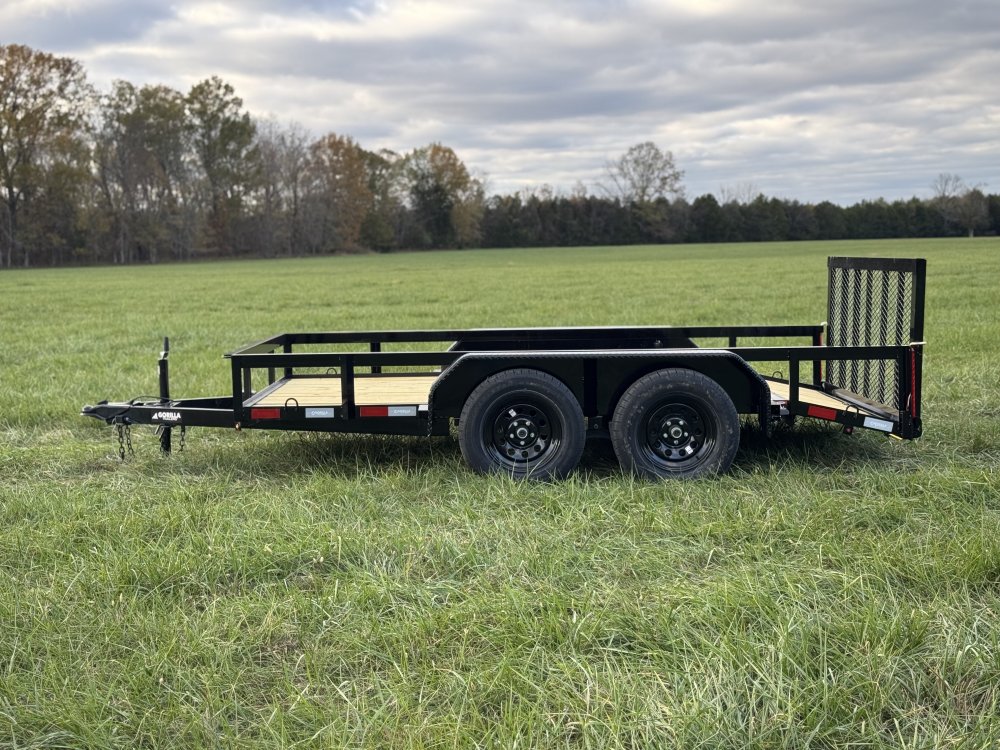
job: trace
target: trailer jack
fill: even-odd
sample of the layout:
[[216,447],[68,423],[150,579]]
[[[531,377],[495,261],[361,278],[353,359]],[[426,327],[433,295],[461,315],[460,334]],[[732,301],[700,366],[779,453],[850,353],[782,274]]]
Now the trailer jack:
[[[163,346],[158,363],[159,388],[160,404],[169,406],[170,400],[169,375],[168,359],[169,355],[169,338],[164,336]],[[171,452],[171,437],[172,427],[161,423],[159,432],[160,448],[162,453],[168,456]]]

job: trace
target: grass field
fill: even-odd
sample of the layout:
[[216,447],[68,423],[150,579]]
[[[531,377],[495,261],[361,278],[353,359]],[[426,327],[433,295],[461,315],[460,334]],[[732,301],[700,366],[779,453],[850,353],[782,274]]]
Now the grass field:
[[[1000,738],[1000,240],[479,251],[126,268],[0,272],[0,748],[273,747],[935,747],[996,748]],[[172,389],[177,396],[223,395],[231,388],[224,350],[285,330],[559,325],[817,323],[825,318],[825,257],[852,254],[929,258],[923,438],[911,444],[802,424],[765,445],[747,438],[731,474],[714,481],[650,484],[623,477],[605,447],[596,446],[583,470],[566,482],[540,484],[479,477],[465,469],[455,440],[383,439],[193,430],[184,452],[164,461],[150,432],[134,430],[137,457],[120,465],[109,429],[77,415],[83,403],[156,393],[155,360],[163,334],[172,336]]]

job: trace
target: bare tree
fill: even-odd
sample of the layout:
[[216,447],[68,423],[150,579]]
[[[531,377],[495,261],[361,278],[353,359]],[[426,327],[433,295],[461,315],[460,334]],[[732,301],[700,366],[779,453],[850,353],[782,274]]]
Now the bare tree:
[[269,256],[278,254],[293,255],[302,252],[303,230],[303,200],[309,191],[309,146],[310,136],[303,126],[297,123],[282,125],[272,119],[256,120],[254,147],[257,177],[251,197],[255,222],[251,236],[244,240],[258,248],[257,252]]
[[330,133],[317,141],[310,146],[309,174],[314,195],[319,199],[314,203],[321,217],[318,249],[323,252],[342,250],[357,250],[360,246],[361,230],[367,216],[374,206],[374,197],[370,187],[367,161],[365,153],[351,137]]
[[983,185],[968,186],[959,175],[943,173],[937,176],[931,186],[934,193],[933,203],[947,222],[957,225],[971,238],[975,236],[975,232],[987,223],[988,215],[988,202],[983,192]]
[[967,188],[962,178],[958,174],[942,173],[936,177],[931,186],[934,193],[934,199],[939,201],[957,198],[965,192]]
[[733,184],[720,186],[719,195],[719,201],[720,205],[725,205],[731,203],[742,205],[748,205],[754,202],[758,197],[763,195],[763,192],[756,183],[749,181],[743,181]]
[[980,186],[975,186],[966,191],[959,199],[957,205],[956,217],[960,225],[967,233],[970,238],[974,237],[976,231],[984,227],[988,219],[988,201]]
[[606,183],[602,184],[603,189],[610,197],[619,199],[623,204],[635,203],[641,206],[650,204],[657,200],[683,197],[682,181],[684,172],[676,167],[673,155],[670,151],[662,151],[654,142],[648,141],[631,146],[625,154],[606,164]]
[[302,202],[304,193],[309,159],[309,151],[308,147],[309,135],[303,126],[294,122],[283,133],[280,139],[281,153],[281,175],[285,212],[288,222],[287,251],[288,255],[299,254],[302,238]]
[[617,159],[606,164],[606,182],[599,185],[603,192],[628,209],[631,223],[640,234],[656,241],[669,241],[683,230],[683,225],[686,221],[686,210],[680,210],[684,194],[681,182],[684,172],[678,169],[671,151],[663,151],[650,140],[633,146]]

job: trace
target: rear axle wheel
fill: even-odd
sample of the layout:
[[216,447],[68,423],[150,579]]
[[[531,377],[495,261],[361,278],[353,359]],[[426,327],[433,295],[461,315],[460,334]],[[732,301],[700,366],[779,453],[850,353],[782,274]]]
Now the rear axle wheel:
[[661,370],[642,377],[626,390],[616,408],[611,421],[611,439],[621,465],[638,476],[655,479],[668,477],[693,478],[721,473],[729,468],[739,447],[739,418],[731,399],[722,387],[712,379],[695,371],[677,368]]

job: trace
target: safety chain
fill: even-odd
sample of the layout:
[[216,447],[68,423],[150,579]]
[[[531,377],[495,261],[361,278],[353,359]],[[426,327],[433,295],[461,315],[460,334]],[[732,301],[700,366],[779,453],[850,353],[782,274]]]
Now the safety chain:
[[183,452],[185,447],[186,431],[186,425],[180,425],[180,438],[179,443],[178,452]]
[[129,423],[119,423],[116,425],[117,431],[117,437],[120,461],[126,462],[126,452],[128,456],[134,456],[134,451],[131,439],[131,432]]

